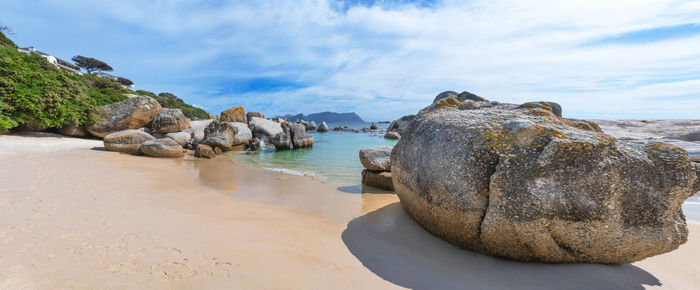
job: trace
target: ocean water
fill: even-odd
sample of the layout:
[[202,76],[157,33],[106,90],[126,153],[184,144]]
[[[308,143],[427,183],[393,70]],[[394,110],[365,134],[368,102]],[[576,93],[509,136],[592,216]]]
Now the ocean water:
[[[364,168],[359,160],[359,149],[381,146],[394,146],[398,140],[388,140],[383,138],[384,133],[368,133],[336,132],[331,131],[326,133],[308,132],[314,139],[314,147],[292,150],[275,151],[273,147],[264,148],[255,155],[248,155],[243,152],[236,152],[232,156],[239,163],[254,167],[294,174],[311,176],[338,186],[354,186],[361,185],[361,172]],[[364,128],[371,124],[344,124],[351,128]],[[389,124],[378,124],[380,132],[384,131]],[[330,130],[340,124],[328,124]]]

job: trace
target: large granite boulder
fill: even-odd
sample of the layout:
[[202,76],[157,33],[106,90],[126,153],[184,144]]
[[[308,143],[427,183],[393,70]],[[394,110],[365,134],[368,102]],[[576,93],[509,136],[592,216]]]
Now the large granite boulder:
[[400,134],[401,135],[403,135],[404,131],[407,129],[411,122],[415,119],[416,115],[406,115],[392,122],[387,129],[387,132],[396,132]]
[[290,124],[290,135],[292,143],[294,149],[312,147],[314,142],[314,138],[310,136],[306,133],[306,127],[302,124]]
[[183,147],[176,142],[169,138],[164,138],[160,139],[155,139],[147,141],[141,144],[140,151],[144,154],[148,156],[154,157],[169,158],[180,158],[184,156]]
[[234,136],[238,133],[237,128],[226,123],[214,120],[205,128],[204,133],[204,140],[202,143],[210,146],[214,148],[218,147],[219,148],[224,151],[230,151],[232,148],[234,140]]
[[68,136],[79,137],[85,137],[89,136],[89,134],[83,125],[72,125],[70,126],[65,126],[57,129],[60,134]]
[[328,132],[329,130],[328,126],[324,120],[318,127],[316,130],[318,132]]
[[253,135],[258,138],[265,137],[270,138],[274,136],[279,133],[283,133],[282,127],[280,123],[274,121],[256,117],[254,117],[249,120],[249,126],[252,131]]
[[237,122],[248,123],[248,121],[244,108],[240,106],[223,111],[220,116],[219,121],[224,122]]
[[104,137],[103,142],[106,150],[111,151],[127,153],[132,154],[141,154],[140,148],[141,144],[147,141],[156,139],[152,136],[142,131],[136,130],[126,130],[110,134]]
[[249,121],[252,117],[256,117],[264,119],[266,118],[264,114],[260,112],[248,112],[246,115],[246,116]]
[[391,163],[390,159],[392,148],[391,146],[379,146],[381,147],[364,148],[359,151],[359,158],[363,166],[367,169],[375,171],[391,171]]
[[235,128],[237,132],[234,136],[232,145],[236,146],[234,145],[248,144],[253,137],[252,132],[248,126],[247,124],[239,122],[226,122],[226,124]]
[[463,92],[458,94],[457,92],[451,91],[446,91],[439,94],[434,98],[433,103],[434,104],[443,99],[450,98],[454,98],[462,102],[469,101],[467,100],[476,101],[487,101],[487,100],[481,97],[466,91]]
[[214,119],[210,119],[206,120],[200,120],[190,121],[190,128],[187,129],[182,132],[185,132],[190,133],[195,142],[202,142],[204,139],[204,131],[207,126],[214,121],[216,120]]
[[561,118],[562,116],[562,110],[561,106],[557,103],[553,102],[539,101],[541,102],[528,102],[521,105],[520,104],[520,108],[525,108],[529,109],[536,108],[547,110],[552,112],[556,116]]
[[137,96],[112,104],[100,107],[97,112],[98,117],[97,121],[91,124],[87,124],[85,127],[90,134],[102,138],[112,133],[130,129],[137,129],[150,124],[154,117],[158,115],[162,109],[161,105],[157,101],[152,98],[144,96]]
[[190,128],[190,120],[183,113],[181,109],[174,109],[164,108],[157,116],[153,118],[152,123],[152,128],[154,132],[163,133],[179,132],[184,130]]
[[171,132],[173,133],[168,133],[164,136],[171,139],[180,145],[184,147],[188,142],[191,138],[191,134],[186,132]]
[[382,189],[389,190],[395,190],[392,182],[392,173],[387,171],[374,171],[366,169],[362,171],[362,184]]
[[678,147],[661,143],[639,144],[617,140],[603,133],[594,122],[560,118],[547,108],[529,108],[516,105],[485,102],[470,102],[468,106],[442,107],[420,113],[402,135],[391,155],[393,185],[402,205],[418,223],[433,234],[462,247],[483,253],[523,261],[603,263],[628,263],[671,251],[687,241],[688,230],[680,204],[693,193],[696,174],[686,152]]
[[306,127],[307,131],[312,131],[317,129],[317,123],[316,125],[315,121],[310,121],[308,126],[307,129]]

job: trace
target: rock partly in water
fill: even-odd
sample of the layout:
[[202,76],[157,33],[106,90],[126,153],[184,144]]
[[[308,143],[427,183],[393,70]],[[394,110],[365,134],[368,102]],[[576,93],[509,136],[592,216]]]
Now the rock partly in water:
[[256,117],[254,117],[249,120],[249,125],[254,137],[259,138],[265,137],[270,138],[283,131],[280,123],[274,121]]
[[245,112],[244,108],[240,106],[223,111],[220,116],[219,121],[224,122],[235,122],[248,123],[248,119]]
[[474,107],[462,109],[449,107],[422,112],[402,135],[391,155],[393,183],[402,205],[419,224],[432,233],[459,246],[483,253],[521,261],[568,263],[629,263],[674,250],[687,241],[688,231],[681,208],[683,201],[693,194],[692,189],[696,174],[686,152],[675,146],[659,143],[641,145],[615,139],[605,134],[592,122],[559,118],[548,108],[477,102]]
[[225,122],[221,122],[214,120],[205,128],[204,133],[204,141],[201,143],[208,145],[212,147],[218,147],[224,151],[229,151],[232,149],[234,137],[237,133],[236,127],[231,126]]
[[400,139],[400,134],[398,132],[390,131],[388,132],[386,132],[386,134],[384,136],[385,139],[397,140]]
[[132,154],[140,154],[140,148],[141,144],[147,141],[156,139],[154,137],[144,132],[137,130],[127,130],[113,133],[104,137],[103,142],[106,150],[111,151],[127,153]]
[[191,134],[186,132],[175,132],[171,133],[168,133],[164,136],[171,139],[180,145],[184,147],[185,147],[187,143],[191,138]]
[[141,145],[140,149],[142,153],[148,156],[154,157],[167,158],[180,158],[184,156],[183,147],[176,142],[169,138],[163,138],[161,139],[156,139],[147,141],[142,144]]
[[152,123],[152,128],[154,132],[162,133],[166,133],[179,132],[184,130],[190,128],[190,120],[183,113],[181,109],[174,109],[164,108],[157,116],[153,118]]
[[378,125],[375,123],[371,123],[370,127],[368,128],[371,130],[378,130]]
[[211,146],[203,144],[200,144],[196,147],[194,157],[213,159],[216,155]]
[[89,136],[89,134],[87,130],[81,125],[74,125],[72,126],[65,126],[57,129],[60,134],[68,136],[79,137],[85,137]]
[[292,143],[294,149],[312,147],[314,143],[314,138],[310,136],[306,133],[306,127],[301,124],[290,124],[290,132]]
[[390,158],[392,147],[390,146],[379,146],[381,147],[366,148],[359,150],[359,158],[363,166],[367,169],[375,171],[391,171],[391,163]]
[[103,138],[109,134],[125,130],[141,128],[151,123],[154,117],[158,115],[162,109],[161,105],[157,101],[152,98],[143,96],[138,96],[116,103],[100,107],[97,113],[98,117],[97,121],[91,124],[86,125],[86,129],[91,134],[97,137]]
[[318,127],[316,130],[318,132],[328,132],[329,130],[328,126],[324,120]]
[[264,119],[266,119],[265,115],[263,113],[259,112],[249,112],[246,114],[247,120],[251,120],[253,118],[251,117],[256,117]]
[[387,132],[398,132],[401,136],[406,129],[407,129],[411,122],[415,119],[416,115],[406,115],[392,122],[387,129]]
[[392,173],[385,171],[374,171],[366,169],[362,171],[362,184],[382,189],[389,190],[395,190],[392,182]]
[[261,142],[259,138],[253,138],[248,145],[248,149],[252,151],[255,151],[259,149],[260,147],[260,142]]

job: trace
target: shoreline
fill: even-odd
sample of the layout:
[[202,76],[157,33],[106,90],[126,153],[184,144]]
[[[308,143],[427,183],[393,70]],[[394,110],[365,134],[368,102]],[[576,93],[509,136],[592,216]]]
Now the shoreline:
[[0,288],[98,287],[161,288],[326,288],[329,284],[348,288],[465,288],[495,289],[513,287],[530,288],[646,288],[650,287],[689,288],[700,283],[696,274],[700,268],[700,223],[688,219],[689,241],[675,251],[631,264],[616,265],[520,263],[478,254],[452,246],[423,230],[405,213],[394,194],[371,193],[359,194],[351,190],[302,176],[270,171],[235,163],[232,158],[198,159],[188,156],[182,159],[159,159],[102,151],[101,140],[58,137],[45,133],[46,137],[0,136],[0,159],[5,166],[1,169],[0,224]]

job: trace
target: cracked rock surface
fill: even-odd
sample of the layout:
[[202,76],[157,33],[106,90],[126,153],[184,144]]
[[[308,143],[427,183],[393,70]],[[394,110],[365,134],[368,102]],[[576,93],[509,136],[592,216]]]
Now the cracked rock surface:
[[697,179],[694,166],[685,151],[675,146],[662,143],[641,144],[618,140],[607,135],[593,122],[557,117],[548,106],[520,105],[491,102],[476,102],[447,98],[433,108],[421,112],[404,132],[391,154],[393,184],[403,206],[420,225],[435,235],[464,248],[491,255],[522,261],[604,263],[629,263],[673,250],[686,241],[688,232],[680,204],[691,195]]

